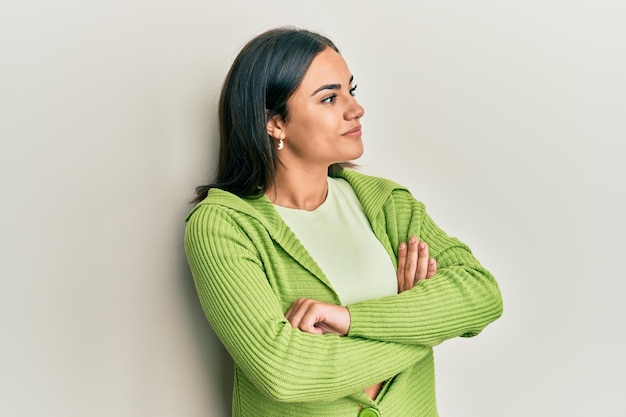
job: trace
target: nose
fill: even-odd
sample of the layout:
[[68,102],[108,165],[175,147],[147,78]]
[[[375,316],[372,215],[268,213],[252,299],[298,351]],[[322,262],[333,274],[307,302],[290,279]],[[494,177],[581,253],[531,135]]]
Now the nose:
[[351,101],[350,99],[349,105],[346,110],[345,112],[345,116],[346,120],[351,120],[360,119],[364,114],[364,109],[353,96]]

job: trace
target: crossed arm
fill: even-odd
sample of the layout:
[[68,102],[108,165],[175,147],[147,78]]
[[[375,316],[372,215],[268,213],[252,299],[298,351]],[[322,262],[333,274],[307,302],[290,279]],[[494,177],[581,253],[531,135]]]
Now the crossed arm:
[[[337,334],[342,336],[348,333],[350,325],[350,315],[347,307],[304,298],[300,298],[294,302],[285,315],[293,327],[312,334],[328,333]],[[419,242],[416,236],[411,236],[408,242],[402,242],[398,248],[397,277],[398,293],[411,289],[419,282],[434,276],[437,270],[435,258],[429,258],[427,242]],[[364,392],[372,399],[376,399],[382,388],[384,382],[380,382],[366,388]]]
[[[294,302],[285,315],[292,326],[310,334],[324,334],[329,333],[343,336],[349,333],[350,325],[350,314],[347,307],[305,298],[300,298]],[[402,242],[398,248],[398,263],[397,272],[398,294],[412,288],[421,281],[431,278],[437,272],[436,260],[429,257],[428,246],[426,242],[419,242],[416,236],[411,236],[408,242]]]

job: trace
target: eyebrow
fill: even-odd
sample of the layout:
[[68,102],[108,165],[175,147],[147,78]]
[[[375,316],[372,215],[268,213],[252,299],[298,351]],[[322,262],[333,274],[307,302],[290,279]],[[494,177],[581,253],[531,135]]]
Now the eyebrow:
[[[320,92],[324,90],[336,90],[341,89],[341,84],[329,84],[319,87],[310,95],[313,96]],[[351,84],[354,78],[353,74],[349,80],[349,84]]]

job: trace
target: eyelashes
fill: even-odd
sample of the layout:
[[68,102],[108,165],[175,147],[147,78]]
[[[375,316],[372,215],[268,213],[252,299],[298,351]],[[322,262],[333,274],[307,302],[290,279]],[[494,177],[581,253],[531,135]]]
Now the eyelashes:
[[[323,103],[333,103],[337,100],[337,95],[338,94],[334,93],[325,97],[320,101]],[[355,85],[349,89],[349,93],[353,98],[356,94],[355,91],[359,85]]]
[[334,93],[325,97],[321,100],[321,103],[334,103],[337,97],[337,94]]

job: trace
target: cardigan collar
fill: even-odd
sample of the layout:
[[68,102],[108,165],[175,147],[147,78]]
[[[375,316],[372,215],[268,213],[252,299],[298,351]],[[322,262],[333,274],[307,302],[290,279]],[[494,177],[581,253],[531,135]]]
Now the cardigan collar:
[[[186,217],[187,222],[195,210],[202,205],[220,205],[235,210],[259,220],[272,236],[279,235],[280,230],[286,226],[268,197],[264,195],[257,198],[241,198],[227,191],[214,188],[209,191],[207,197],[193,208]],[[368,219],[374,218],[394,190],[406,190],[406,188],[386,179],[365,175],[349,169],[343,169],[336,174],[337,177],[345,179],[350,183],[358,198]]]
[[[241,198],[229,192],[215,188],[210,190],[206,199],[196,205],[190,212],[185,220],[189,219],[195,210],[202,205],[217,205],[226,207],[258,220],[268,232],[272,239],[277,243],[292,257],[327,285],[332,288],[325,275],[292,231],[282,219],[272,203],[266,195],[255,198]],[[373,222],[378,216],[384,204],[394,190],[404,188],[390,181],[375,177],[365,175],[352,170],[345,169],[338,172],[336,176],[347,180],[353,188],[376,235],[386,247],[383,237],[386,233],[384,225]]]

